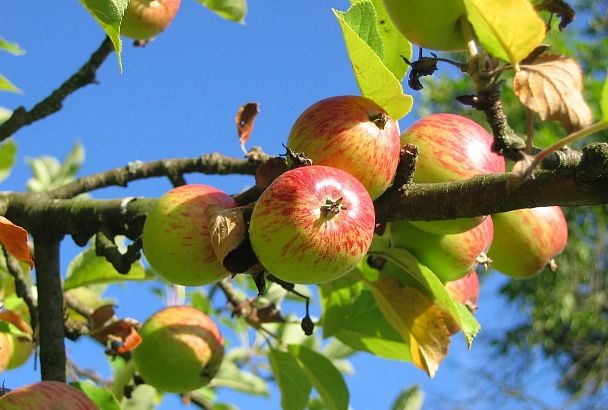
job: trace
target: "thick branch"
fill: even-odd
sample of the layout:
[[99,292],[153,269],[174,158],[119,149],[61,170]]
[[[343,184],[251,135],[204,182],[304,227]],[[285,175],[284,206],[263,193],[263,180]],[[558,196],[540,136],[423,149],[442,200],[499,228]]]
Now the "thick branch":
[[21,128],[46,117],[58,111],[62,108],[62,104],[66,97],[82,87],[95,82],[95,76],[98,69],[104,61],[113,50],[113,46],[110,40],[106,37],[97,50],[92,54],[87,62],[75,73],[58,88],[47,97],[37,104],[29,111],[22,107],[17,108],[13,113],[11,117],[0,126],[0,141],[9,137]]

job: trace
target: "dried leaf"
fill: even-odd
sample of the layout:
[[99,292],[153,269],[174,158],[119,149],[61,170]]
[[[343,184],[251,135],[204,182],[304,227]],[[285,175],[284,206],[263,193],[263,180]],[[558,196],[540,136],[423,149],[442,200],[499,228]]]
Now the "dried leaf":
[[255,118],[259,112],[259,104],[250,102],[245,104],[240,107],[235,117],[235,121],[237,126],[237,130],[242,150],[246,153],[245,145],[249,138],[253,129],[254,123]]
[[507,187],[512,188],[516,187],[530,178],[533,178],[533,172],[536,167],[536,163],[534,161],[534,156],[529,155],[522,152],[523,158],[519,161],[515,163],[508,177],[507,182]]
[[0,217],[0,241],[9,253],[19,260],[27,263],[32,269],[34,266],[34,262],[28,246],[28,232],[23,228],[14,224],[9,220],[1,215]]
[[134,327],[130,327],[130,333],[123,338],[123,342],[121,346],[119,346],[116,350],[120,355],[133,350],[142,342],[142,338]]
[[92,329],[96,329],[100,328],[110,320],[114,317],[115,313],[114,304],[106,304],[99,307],[91,314],[90,319]]
[[0,321],[4,321],[12,324],[16,327],[21,331],[33,337],[33,331],[31,327],[21,316],[18,312],[9,310],[0,311]]
[[112,347],[111,353],[121,354],[131,350],[138,346],[141,342],[141,337],[137,331],[139,324],[136,320],[128,318],[112,321],[107,325],[97,329],[93,329],[90,331],[90,335],[104,344],[108,344],[115,341],[119,346]]
[[431,378],[435,375],[440,363],[446,357],[450,341],[450,334],[444,320],[444,315],[441,309],[433,304],[429,299],[416,289],[411,287],[403,287],[399,281],[391,278],[385,278],[370,283],[372,291],[380,309],[388,321],[399,333],[410,347],[412,360],[415,365],[426,372]]
[[208,223],[212,248],[217,258],[222,262],[228,254],[242,243],[246,235],[246,226],[243,215],[245,207],[227,208],[217,205],[210,205],[205,209],[205,213]]
[[539,11],[544,10],[556,15],[560,18],[559,29],[561,31],[573,21],[576,13],[574,9],[563,0],[545,0],[540,4],[534,7]]
[[262,165],[256,170],[255,181],[256,185],[260,190],[264,190],[266,188],[280,175],[288,170],[287,163],[283,158],[277,157],[272,157]]
[[528,108],[538,113],[542,120],[558,120],[566,130],[570,132],[586,127],[592,123],[592,112],[584,100],[582,93],[582,72],[575,60],[560,55],[547,53],[537,58],[533,64],[522,64],[519,71],[515,75],[513,83],[515,93],[523,104]]

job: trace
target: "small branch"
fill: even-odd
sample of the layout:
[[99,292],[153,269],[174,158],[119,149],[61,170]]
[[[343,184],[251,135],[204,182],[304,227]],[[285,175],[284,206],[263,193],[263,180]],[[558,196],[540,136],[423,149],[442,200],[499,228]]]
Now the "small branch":
[[133,263],[140,259],[141,255],[142,243],[141,237],[137,238],[133,243],[128,246],[125,254],[121,253],[112,237],[101,231],[96,234],[95,246],[97,256],[102,256],[106,258],[119,273],[124,274],[128,273]]
[[8,253],[3,246],[3,250],[9,274],[14,277],[15,285],[15,291],[18,296],[23,299],[27,306],[30,314],[30,324],[34,332],[34,340],[38,342],[38,310],[31,290],[27,282],[26,275],[17,260]]
[[46,117],[58,111],[62,108],[62,104],[65,98],[77,90],[89,84],[94,83],[97,70],[113,50],[113,45],[107,36],[96,51],[92,54],[87,62],[75,73],[58,88],[52,92],[49,96],[37,104],[29,111],[22,107],[17,108],[13,113],[11,117],[0,126],[0,141],[4,140],[12,135],[21,128]]

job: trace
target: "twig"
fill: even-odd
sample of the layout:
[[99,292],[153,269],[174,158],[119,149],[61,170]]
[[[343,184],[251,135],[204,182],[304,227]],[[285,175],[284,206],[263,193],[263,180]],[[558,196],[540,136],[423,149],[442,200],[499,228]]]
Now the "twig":
[[95,247],[97,256],[102,256],[106,258],[119,273],[124,274],[128,273],[133,263],[140,259],[141,255],[142,243],[141,237],[137,238],[133,243],[128,246],[125,253],[121,253],[111,236],[102,231],[101,231],[96,234]]
[[29,286],[28,285],[25,274],[22,269],[17,260],[8,253],[3,246],[3,250],[9,274],[14,277],[15,285],[15,291],[18,296],[23,299],[27,306],[30,314],[30,322],[31,326],[34,331],[34,341],[38,342],[38,311],[33,295]]
[[4,140],[12,135],[21,128],[46,117],[58,111],[62,108],[62,104],[65,98],[77,90],[87,85],[95,82],[95,76],[98,69],[108,56],[113,50],[112,43],[107,36],[96,51],[92,54],[87,62],[75,73],[58,88],[47,97],[35,105],[29,112],[23,107],[19,107],[13,111],[12,116],[0,126],[0,141]]

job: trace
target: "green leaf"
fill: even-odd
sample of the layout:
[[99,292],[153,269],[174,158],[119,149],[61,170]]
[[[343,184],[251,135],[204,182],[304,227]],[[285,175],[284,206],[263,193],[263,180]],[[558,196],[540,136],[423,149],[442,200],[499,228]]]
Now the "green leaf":
[[607,76],[604,82],[602,90],[601,99],[601,104],[600,102],[603,119],[604,122],[608,122],[608,73],[607,71]]
[[9,110],[3,107],[0,107],[0,124],[4,123],[7,120],[12,116],[12,111]]
[[288,345],[288,351],[299,363],[311,383],[315,388],[324,402],[330,410],[347,410],[349,403],[349,391],[342,375],[328,359],[322,355],[302,345],[292,345]]
[[76,382],[70,383],[72,386],[84,392],[100,409],[109,410],[121,410],[120,404],[116,399],[113,394],[110,390],[105,388],[99,387],[89,382],[80,381]]
[[17,149],[16,145],[12,139],[6,139],[0,146],[0,181],[5,180],[9,175],[15,163]]
[[541,44],[545,36],[546,30],[545,24],[534,9],[529,0],[464,0],[468,18],[480,42],[485,50],[492,55],[516,65],[531,53],[535,48]]
[[25,54],[25,50],[21,49],[19,45],[17,43],[13,43],[8,41],[2,37],[0,37],[0,50],[2,50],[17,56]]
[[393,405],[391,410],[421,410],[424,400],[424,392],[417,386],[413,386],[406,389],[398,396]]
[[361,0],[356,2],[349,8],[348,12],[342,14],[345,22],[381,59],[384,57],[384,48],[383,41],[377,26],[377,15],[373,3],[368,0]]
[[43,156],[36,158],[31,158],[25,159],[32,169],[33,175],[28,181],[27,184],[28,189],[33,192],[44,192],[56,188],[74,180],[76,175],[84,160],[84,148],[80,142],[76,142],[71,150],[61,164],[57,158],[49,156]]
[[312,385],[303,369],[299,365],[297,360],[290,354],[276,349],[270,349],[268,357],[272,370],[275,379],[281,392],[281,405],[283,409],[296,410],[304,410],[312,389]]
[[228,20],[243,23],[247,12],[247,4],[246,0],[198,0],[198,2],[213,12]]
[[157,390],[152,386],[144,384],[136,386],[129,399],[123,399],[122,406],[122,410],[152,410],[156,409],[159,402],[159,396]]
[[[376,21],[376,17],[371,1],[355,3],[347,12],[333,11],[340,24],[356,79],[363,96],[371,99],[384,108],[393,119],[398,120],[407,114],[412,108],[413,100],[411,96],[403,94],[403,90],[400,82],[385,64],[382,59],[361,36],[366,36],[365,32],[360,33],[356,30],[363,28]],[[350,20],[358,21],[364,18],[368,20],[365,25],[361,21],[354,28],[349,24]],[[350,13],[354,13],[354,17],[350,17]]]
[[4,76],[0,73],[0,91],[4,91],[16,93],[22,93],[22,90],[21,90],[17,87]]
[[70,152],[68,154],[64,159],[58,172],[58,178],[69,180],[74,179],[77,173],[81,167],[84,162],[85,158],[85,153],[83,145],[80,141],[76,141]]
[[122,63],[121,58],[122,46],[122,42],[120,38],[120,27],[123,16],[128,4],[129,0],[79,0],[85,8],[91,14],[106,33],[112,42],[115,49],[120,72],[122,73]]
[[223,387],[228,388],[248,394],[254,395],[267,396],[269,395],[267,384],[264,379],[250,372],[242,370],[232,361],[224,360],[218,372],[211,382],[211,387]]
[[133,280],[145,280],[146,276],[144,268],[140,261],[135,262],[127,274],[119,274],[114,268],[105,258],[97,256],[94,248],[89,248],[75,257],[70,263],[67,270],[67,277],[64,284],[64,290],[95,284],[103,284],[114,283]]

